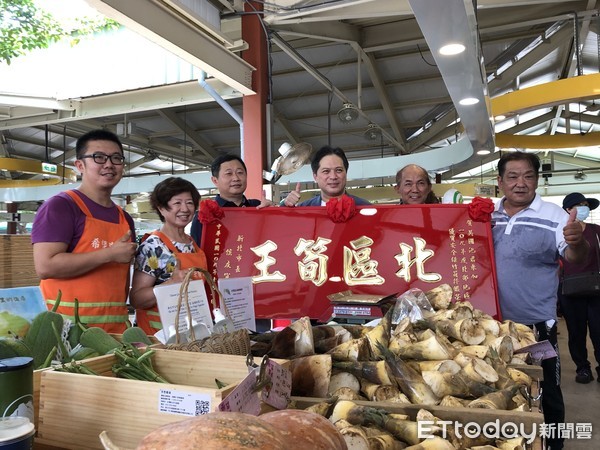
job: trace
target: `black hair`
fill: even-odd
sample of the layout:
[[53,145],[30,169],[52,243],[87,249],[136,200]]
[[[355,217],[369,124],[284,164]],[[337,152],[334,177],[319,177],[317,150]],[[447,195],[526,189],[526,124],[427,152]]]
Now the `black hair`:
[[84,134],[77,140],[76,145],[76,158],[80,160],[82,156],[84,156],[88,146],[89,142],[102,140],[106,141],[110,141],[116,143],[119,147],[123,154],[123,147],[121,142],[117,135],[107,130],[103,129],[96,129],[88,132]]
[[511,161],[527,161],[534,170],[536,175],[539,175],[540,163],[539,157],[534,153],[530,153],[520,151],[504,153],[500,158],[498,162],[498,172],[501,179],[503,177],[506,170],[506,164]]
[[182,193],[189,192],[191,195],[196,211],[197,209],[201,198],[200,194],[194,185],[188,180],[178,177],[169,177],[157,184],[150,196],[150,201],[151,207],[158,213],[161,223],[165,221],[164,216],[160,213],[159,208],[170,209],[168,203],[174,196]]
[[348,171],[349,163],[347,158],[343,150],[339,147],[323,146],[313,155],[311,162],[311,167],[313,174],[317,173],[320,166],[320,162],[325,156],[332,155],[336,155],[342,159],[345,170]]
[[213,176],[218,178],[221,166],[223,163],[235,160],[240,162],[243,167],[245,172],[247,173],[247,169],[245,164],[242,159],[238,156],[233,154],[227,154],[218,156],[214,159],[211,165],[211,172]]

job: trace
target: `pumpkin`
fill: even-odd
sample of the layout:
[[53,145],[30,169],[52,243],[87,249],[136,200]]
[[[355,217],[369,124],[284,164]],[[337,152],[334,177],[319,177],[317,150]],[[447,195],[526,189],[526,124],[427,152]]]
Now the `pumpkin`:
[[335,426],[326,418],[318,414],[309,411],[288,409],[266,413],[258,416],[258,419],[263,420],[279,430],[286,443],[285,450],[347,450],[346,442]]
[[185,420],[164,425],[145,436],[137,448],[139,450],[201,449],[206,450],[240,450],[245,449],[268,450],[275,450],[290,449],[290,446],[282,436],[278,428],[252,415],[234,412],[215,412]]

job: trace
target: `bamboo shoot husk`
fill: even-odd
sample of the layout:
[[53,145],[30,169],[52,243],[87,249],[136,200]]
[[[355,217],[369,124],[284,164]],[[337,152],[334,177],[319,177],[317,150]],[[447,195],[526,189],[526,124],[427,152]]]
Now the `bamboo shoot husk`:
[[451,309],[437,311],[433,314],[427,316],[427,322],[432,323],[432,328],[435,327],[435,323],[442,320],[448,320],[455,321],[474,317],[473,316],[473,311],[468,307],[463,305],[459,305]]
[[510,320],[506,320],[500,323],[500,335],[502,336],[507,335],[513,337],[517,340],[519,338],[519,334],[517,330],[517,324],[514,322]]
[[428,370],[433,370],[444,373],[458,373],[462,367],[453,360],[449,359],[450,360],[432,361],[418,361],[418,365],[421,372]]
[[406,395],[413,404],[424,404],[433,405],[439,403],[439,398],[435,396],[428,384],[423,379],[421,375],[400,358],[395,357],[388,353],[386,358],[392,379],[403,393]]
[[370,401],[384,401],[396,403],[410,404],[410,400],[395,386],[391,385],[382,385],[376,384],[364,379],[360,379],[361,387],[360,392]]
[[470,362],[465,365],[462,369],[465,374],[470,378],[475,381],[482,383],[494,383],[498,381],[499,377],[497,373],[493,367],[489,364],[483,360],[478,358],[472,358]]
[[374,328],[365,335],[369,343],[371,353],[375,359],[381,359],[382,355],[379,349],[379,344],[385,348],[389,347],[391,331],[391,315],[393,310],[391,308]]
[[478,398],[495,390],[483,383],[475,382],[462,372],[455,374],[442,373],[434,371],[429,371],[421,373],[424,380],[436,396],[440,398],[449,395],[461,398]]
[[452,359],[455,350],[441,342],[435,334],[424,340],[392,350],[397,356],[406,359],[412,359],[420,361],[427,360],[445,360]]
[[485,332],[476,319],[468,318],[466,319],[461,319],[454,322],[450,321],[441,321],[436,324],[436,329],[438,330],[447,336],[460,341],[468,345],[477,345],[483,342],[485,338]]
[[393,333],[391,337],[389,342],[388,349],[393,352],[399,351],[402,347],[413,344],[418,341],[415,335],[412,331],[404,331],[406,332]]
[[370,447],[367,435],[362,429],[362,427],[354,426],[346,427],[339,430],[346,443],[348,450],[370,450]]
[[328,389],[328,395],[330,395],[334,392],[341,387],[348,387],[353,391],[357,393],[360,391],[360,383],[357,377],[351,373],[347,372],[340,372],[331,376]]
[[408,420],[401,420],[392,418],[383,410],[366,406],[361,406],[349,401],[338,401],[334,408],[330,419],[334,424],[339,420],[343,420],[347,421],[353,425],[363,425],[361,426],[375,425],[382,429],[386,430],[397,438],[412,444],[419,442],[418,433],[418,423]]
[[485,330],[486,334],[494,336],[498,336],[500,332],[500,326],[499,322],[492,318],[478,318],[477,320],[484,330]]
[[379,385],[375,391],[373,396],[372,401],[381,402],[387,402],[405,404],[411,404],[410,399],[395,386],[385,385]]
[[453,292],[452,287],[448,284],[443,283],[436,287],[424,293],[432,307],[436,310],[441,310],[446,309],[450,306],[452,299]]
[[290,369],[292,373],[292,395],[325,398],[327,395],[332,368],[331,356],[327,355],[311,355],[294,359],[290,361]]
[[379,361],[370,361],[348,362],[334,361],[332,364],[334,368],[351,373],[360,379],[364,378],[372,383],[380,385],[390,385],[395,384],[391,376],[390,369],[386,361],[383,360]]
[[324,325],[312,326],[313,340],[314,338],[315,343],[320,340],[325,339],[332,337],[336,335],[336,329],[341,329],[341,326]]
[[369,342],[367,338],[363,336],[363,337],[345,342],[337,346],[328,352],[331,356],[333,360],[340,361],[364,361],[369,359],[371,355]]
[[374,396],[377,389],[377,388],[381,386],[380,384],[377,384],[370,381],[364,378],[360,378],[360,391],[369,401],[373,401]]
[[357,392],[346,386],[342,386],[337,389],[331,393],[331,396],[340,400],[347,400],[351,401],[358,400],[369,400],[365,397],[364,397]]
[[514,406],[512,403],[512,398],[516,391],[514,388],[505,389],[499,390],[483,396],[474,400],[467,405],[470,408],[496,409],[501,410],[506,410],[510,409]]
[[450,407],[466,407],[467,405],[470,401],[449,395],[445,395],[442,399],[439,404],[439,406]]
[[334,348],[341,344],[341,343],[346,342],[351,339],[349,332],[345,330],[349,339],[344,339],[341,335],[336,335],[326,338],[315,341],[315,351],[320,354],[326,353],[330,351]]
[[295,331],[296,333],[294,344],[295,356],[305,356],[314,354],[314,342],[312,328],[309,317],[303,317],[291,323],[289,327]]
[[305,410],[318,414],[324,417],[329,417],[331,411],[335,402],[335,399],[327,399],[327,400],[317,403],[305,408]]
[[473,356],[481,359],[485,358],[488,352],[488,347],[484,345],[467,345],[469,346],[464,346],[460,348],[460,352],[466,355]]
[[516,384],[525,386],[530,387],[532,384],[532,379],[529,375],[522,371],[514,368],[508,367],[507,370],[509,375]]
[[508,335],[501,335],[495,339],[490,343],[489,347],[495,350],[502,361],[508,362],[511,360],[514,352],[514,340]]

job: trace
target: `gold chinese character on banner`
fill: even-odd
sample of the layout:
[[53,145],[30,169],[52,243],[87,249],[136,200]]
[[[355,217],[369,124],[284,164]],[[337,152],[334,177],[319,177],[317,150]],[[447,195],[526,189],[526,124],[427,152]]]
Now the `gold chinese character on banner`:
[[425,273],[425,262],[434,255],[434,251],[426,249],[426,241],[421,238],[413,237],[415,244],[415,258],[411,260],[411,255],[413,251],[413,247],[404,243],[399,244],[401,251],[401,253],[394,255],[400,267],[396,274],[399,278],[403,278],[407,282],[411,282],[411,274],[410,269],[412,265],[416,265],[417,277],[420,281],[433,282],[437,282],[441,280],[441,275],[437,273]]
[[347,285],[379,285],[384,284],[385,279],[378,275],[377,268],[378,262],[370,259],[371,249],[370,247],[374,241],[366,236],[363,236],[350,242],[352,249],[344,246],[344,279]]
[[327,266],[328,256],[323,254],[327,249],[327,245],[332,241],[329,239],[318,237],[316,241],[300,238],[294,249],[295,254],[299,256],[304,253],[304,258],[298,262],[298,267],[300,278],[305,281],[310,281],[317,286],[321,286],[327,279]]
[[255,247],[251,247],[251,250],[261,259],[253,265],[259,270],[260,274],[252,277],[253,283],[270,282],[281,282],[285,281],[286,277],[285,275],[278,271],[269,274],[269,267],[276,263],[276,259],[269,255],[271,252],[277,249],[277,244],[272,241],[268,240],[260,245]]

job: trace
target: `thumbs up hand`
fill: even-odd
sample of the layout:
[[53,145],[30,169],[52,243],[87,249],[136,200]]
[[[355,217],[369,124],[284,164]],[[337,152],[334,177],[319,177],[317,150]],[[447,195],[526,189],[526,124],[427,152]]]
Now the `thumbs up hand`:
[[583,227],[582,223],[576,220],[577,210],[576,208],[572,208],[569,214],[569,218],[567,223],[563,229],[563,234],[566,242],[570,247],[574,247],[581,246],[587,243],[583,236]]
[[112,260],[119,263],[130,263],[134,256],[137,248],[137,244],[131,240],[131,230],[128,230],[123,236],[113,243],[110,249],[113,255]]
[[295,189],[288,194],[282,203],[286,206],[292,206],[290,207],[296,206],[296,205],[299,201],[301,196],[300,187],[300,182],[297,182]]
[[261,199],[261,203],[255,208],[260,209],[266,207],[274,206],[274,203],[270,200],[266,198],[266,193],[264,189],[263,192]]

